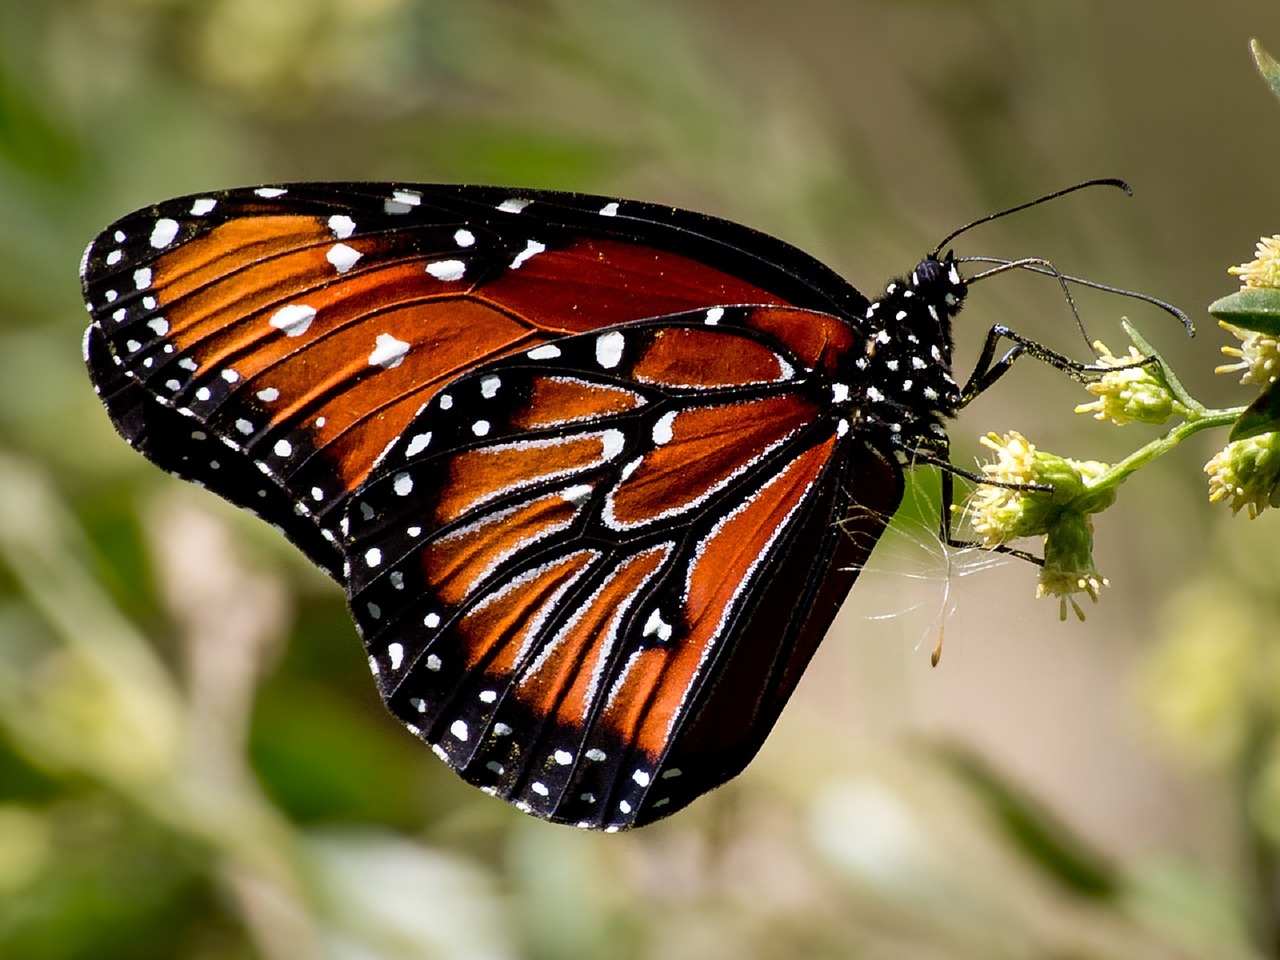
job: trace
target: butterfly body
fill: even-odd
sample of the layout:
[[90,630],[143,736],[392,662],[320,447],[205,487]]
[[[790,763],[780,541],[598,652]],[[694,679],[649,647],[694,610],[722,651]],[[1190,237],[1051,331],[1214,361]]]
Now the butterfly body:
[[736,224],[680,210],[600,197],[498,188],[370,184],[295,185],[183,197],[125,217],[91,244],[81,273],[92,320],[84,345],[89,371],[117,429],[152,461],[266,517],[343,585],[387,707],[467,780],[543,818],[613,831],[668,815],[740,771],[759,749],[903,492],[903,466],[916,451],[946,457],[945,422],[961,405],[951,366],[951,323],[966,290],[952,260],[928,258],[873,304],[829,269],[787,244]]

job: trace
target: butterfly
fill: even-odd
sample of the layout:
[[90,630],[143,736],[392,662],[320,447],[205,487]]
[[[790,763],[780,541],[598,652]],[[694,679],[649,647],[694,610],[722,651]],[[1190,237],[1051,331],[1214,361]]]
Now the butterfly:
[[83,344],[90,377],[116,429],[143,457],[263,517],[344,587],[380,693],[390,711],[467,781],[543,819],[613,832],[667,816],[740,772],[758,751],[905,491],[904,467],[916,461],[947,464],[946,421],[1011,361],[990,362],[962,388],[952,376],[952,324],[968,288],[951,253],[934,252],[872,302],[828,267],[785,242],[725,220],[659,205],[569,193],[492,187],[345,183],[243,188],[172,199],[121,218],[89,244],[80,271],[91,320]]

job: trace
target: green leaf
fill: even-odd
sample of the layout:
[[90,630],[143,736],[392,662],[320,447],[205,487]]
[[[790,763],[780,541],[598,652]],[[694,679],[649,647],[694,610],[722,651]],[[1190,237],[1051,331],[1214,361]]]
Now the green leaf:
[[1232,442],[1275,431],[1280,430],[1280,392],[1273,383],[1246,409],[1233,426],[1228,439]]
[[1119,893],[1119,883],[1116,870],[1108,858],[1094,850],[1048,810],[1032,799],[971,751],[955,745],[943,745],[938,750],[939,758],[972,789],[1016,849],[1062,887],[1079,896],[1102,901],[1115,899]]
[[1278,98],[1280,98],[1280,62],[1278,62],[1265,51],[1257,40],[1253,38],[1250,42],[1251,49],[1260,74],[1269,85]]
[[1247,288],[1214,301],[1207,309],[1211,315],[1234,326],[1268,335],[1280,335],[1280,289],[1260,288]]

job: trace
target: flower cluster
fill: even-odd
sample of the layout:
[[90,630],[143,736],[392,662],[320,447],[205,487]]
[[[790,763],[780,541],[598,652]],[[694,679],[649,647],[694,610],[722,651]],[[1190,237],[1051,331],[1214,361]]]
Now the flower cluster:
[[1240,347],[1227,345],[1221,348],[1222,353],[1232,358],[1235,362],[1218,366],[1214,371],[1221,374],[1242,373],[1240,384],[1256,384],[1265,385],[1275,382],[1280,372],[1280,342],[1276,337],[1259,332],[1240,328],[1221,320],[1219,325],[1240,340]]
[[[1260,422],[1239,439],[1233,440],[1206,463],[1204,470],[1209,478],[1209,499],[1211,503],[1225,503],[1236,513],[1245,508],[1252,519],[1268,507],[1280,506],[1280,433],[1256,431],[1268,429],[1267,414],[1262,412]],[[1241,384],[1259,384],[1269,391],[1280,376],[1280,340],[1272,329],[1252,329],[1221,320],[1220,324],[1240,341],[1240,347],[1223,346],[1222,351],[1236,362],[1215,368],[1218,373],[1241,373]],[[1229,269],[1230,273],[1241,278],[1244,291],[1257,291],[1255,297],[1280,290],[1280,235],[1261,238],[1257,244],[1255,260]],[[1256,317],[1246,316],[1241,322],[1259,325]],[[1254,408],[1244,414],[1250,416]]]
[[1254,260],[1228,269],[1228,273],[1240,278],[1245,288],[1280,288],[1280,234],[1259,239],[1256,247]]
[[1108,471],[1108,465],[1094,461],[1076,461],[1040,451],[1015,430],[1002,436],[991,432],[980,441],[995,454],[995,460],[981,467],[989,483],[978,487],[965,508],[972,528],[989,549],[1022,537],[1044,536],[1044,561],[1036,595],[1059,597],[1061,619],[1066,619],[1068,603],[1081,620],[1085,615],[1073,594],[1085,593],[1096,603],[1099,590],[1108,583],[1097,571],[1092,555],[1093,527],[1089,515],[1106,508],[1115,500],[1114,488],[1095,488],[1091,485]]
[[1094,347],[1098,355],[1098,365],[1112,368],[1097,380],[1086,385],[1086,389],[1097,398],[1094,402],[1077,406],[1075,413],[1093,413],[1095,419],[1110,421],[1120,426],[1134,422],[1161,424],[1177,413],[1182,413],[1160,374],[1158,364],[1142,362],[1146,359],[1134,346],[1130,346],[1128,353],[1117,357],[1100,341],[1095,341]]
[[1235,514],[1246,507],[1250,518],[1254,518],[1269,506],[1280,506],[1280,435],[1274,432],[1231,442],[1205,465],[1204,471],[1209,475],[1209,499],[1211,503],[1226,502]]

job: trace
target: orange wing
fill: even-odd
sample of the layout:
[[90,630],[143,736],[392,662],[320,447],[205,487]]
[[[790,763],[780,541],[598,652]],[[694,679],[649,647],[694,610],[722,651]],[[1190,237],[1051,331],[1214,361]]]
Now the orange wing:
[[[587,196],[489,188],[338,184],[248,189],[181,198],[127,216],[102,233],[87,249],[81,276],[93,322],[86,334],[85,355],[93,380],[116,426],[129,442],[158,464],[272,520],[323,568],[336,573],[342,561],[335,525],[347,497],[363,480],[381,452],[402,434],[416,412],[450,380],[484,362],[570,334],[688,309],[738,303],[795,303],[826,308],[837,297],[859,307],[860,295],[816,262],[779,242],[738,226],[678,211]],[[793,267],[770,266],[772,249],[790,252]]]
[[[374,184],[294,185],[185,197],[126,216],[89,245],[81,273],[92,321],[84,343],[89,372],[118,431],[152,461],[264,516],[346,587],[387,704],[466,778],[543,817],[612,829],[646,822],[673,811],[737,772],[760,746],[902,489],[902,474],[848,424],[851,360],[864,350],[866,299],[826,267],[787,244],[735,224],[671,208],[583,195],[493,188]],[[869,538],[851,539],[838,529],[854,506]]]
[[[767,307],[729,307],[628,324],[566,339],[485,365],[453,383],[423,409],[355,497],[349,511],[349,597],[389,707],[467,779],[541,817],[606,829],[634,826],[670,813],[740,771],[762,743],[901,493],[901,471],[848,434],[825,363],[852,346],[847,330],[830,315]],[[857,476],[862,538],[841,527],[851,504],[841,477]]]

